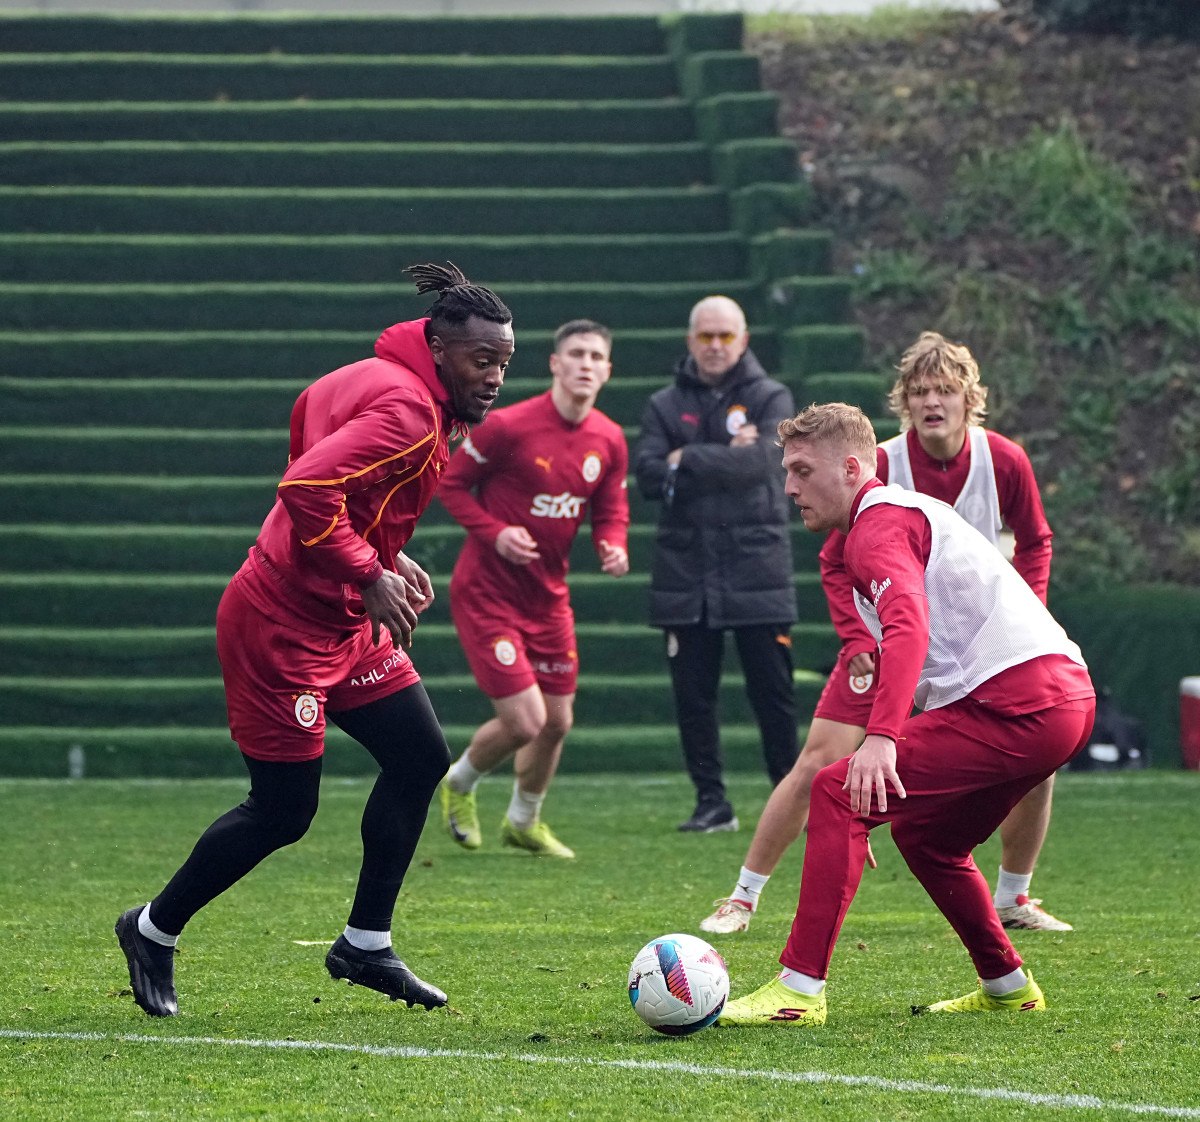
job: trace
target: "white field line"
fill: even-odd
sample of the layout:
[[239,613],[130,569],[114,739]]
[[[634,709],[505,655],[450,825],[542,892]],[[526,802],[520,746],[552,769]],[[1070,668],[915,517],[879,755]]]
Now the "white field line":
[[135,1043],[177,1046],[224,1046],[286,1051],[340,1052],[394,1059],[460,1059],[472,1061],[560,1065],[570,1067],[587,1067],[798,1084],[826,1084],[849,1087],[861,1087],[901,1094],[935,1094],[1014,1103],[1038,1107],[1114,1111],[1158,1117],[1200,1119],[1200,1108],[1109,1100],[1089,1095],[1042,1094],[1001,1088],[970,1087],[868,1076],[845,1075],[819,1071],[802,1072],[737,1068],[669,1061],[614,1060],[521,1053],[510,1054],[452,1049],[436,1049],[408,1046],[384,1046],[316,1041],[273,1040],[127,1034],[50,1032],[0,1029],[0,1039]]

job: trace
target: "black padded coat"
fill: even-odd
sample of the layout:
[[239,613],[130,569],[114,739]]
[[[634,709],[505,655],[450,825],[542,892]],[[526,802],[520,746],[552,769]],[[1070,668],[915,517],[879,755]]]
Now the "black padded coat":
[[[679,362],[674,383],[654,393],[645,406],[633,464],[641,494],[660,503],[650,594],[650,624],[667,627],[701,623],[720,628],[759,624],[789,624],[797,620],[789,531],[790,504],[785,495],[780,449],[775,445],[778,422],[795,414],[789,388],[769,377],[749,349],[715,388],[700,382],[690,355]],[[730,447],[730,439],[741,421],[756,424],[759,437],[754,446]],[[676,448],[684,449],[678,468],[670,471],[665,458]]]

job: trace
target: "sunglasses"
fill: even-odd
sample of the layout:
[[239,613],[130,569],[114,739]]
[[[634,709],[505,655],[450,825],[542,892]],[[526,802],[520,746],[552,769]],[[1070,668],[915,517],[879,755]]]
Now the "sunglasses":
[[697,332],[695,335],[696,340],[701,344],[707,346],[715,342],[719,342],[722,346],[728,346],[734,343],[738,336],[736,332],[727,331],[725,332]]

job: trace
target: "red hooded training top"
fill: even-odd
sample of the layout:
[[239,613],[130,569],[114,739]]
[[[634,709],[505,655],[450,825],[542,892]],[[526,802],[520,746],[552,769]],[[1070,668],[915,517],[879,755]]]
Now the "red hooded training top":
[[384,568],[395,571],[395,556],[411,538],[416,522],[430,502],[449,456],[448,438],[455,421],[449,411],[449,395],[440,380],[424,335],[426,318],[392,325],[376,341],[375,356],[332,371],[302,391],[291,412],[289,464],[277,490],[277,498],[240,573],[245,591],[264,614],[286,621],[301,618],[342,627],[361,624],[366,617],[359,590],[378,579]]

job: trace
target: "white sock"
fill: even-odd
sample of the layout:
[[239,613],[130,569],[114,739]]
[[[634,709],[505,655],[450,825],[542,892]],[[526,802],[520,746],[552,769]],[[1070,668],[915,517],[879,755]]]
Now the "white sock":
[[528,830],[537,822],[540,814],[540,809],[545,798],[545,794],[531,794],[523,791],[514,783],[512,796],[507,813],[508,820],[515,827],[522,830]]
[[452,764],[447,774],[446,780],[451,790],[461,794],[466,794],[473,791],[480,778],[484,773],[477,770],[470,762],[468,752],[464,751],[457,761]]
[[999,872],[994,898],[994,906],[998,908],[1015,906],[1019,895],[1027,896],[1033,874],[1018,874],[1010,873],[1001,866]]
[[771,874],[759,874],[742,865],[735,888],[730,899],[748,904],[752,912],[756,911],[761,893]]
[[825,981],[785,967],[778,976],[785,986],[807,996],[819,996],[825,988]]
[[996,979],[982,979],[981,984],[984,991],[989,995],[999,997],[1016,991],[1024,987],[1027,983],[1027,977],[1022,968],[1018,968],[1008,974]]
[[347,925],[344,930],[344,936],[351,945],[360,950],[367,951],[380,951],[391,947],[392,943],[391,932],[361,929]]
[[166,933],[157,928],[151,921],[149,916],[150,908],[149,902],[142,910],[138,919],[138,928],[140,933],[149,940],[166,947],[175,947],[178,941],[178,937]]

